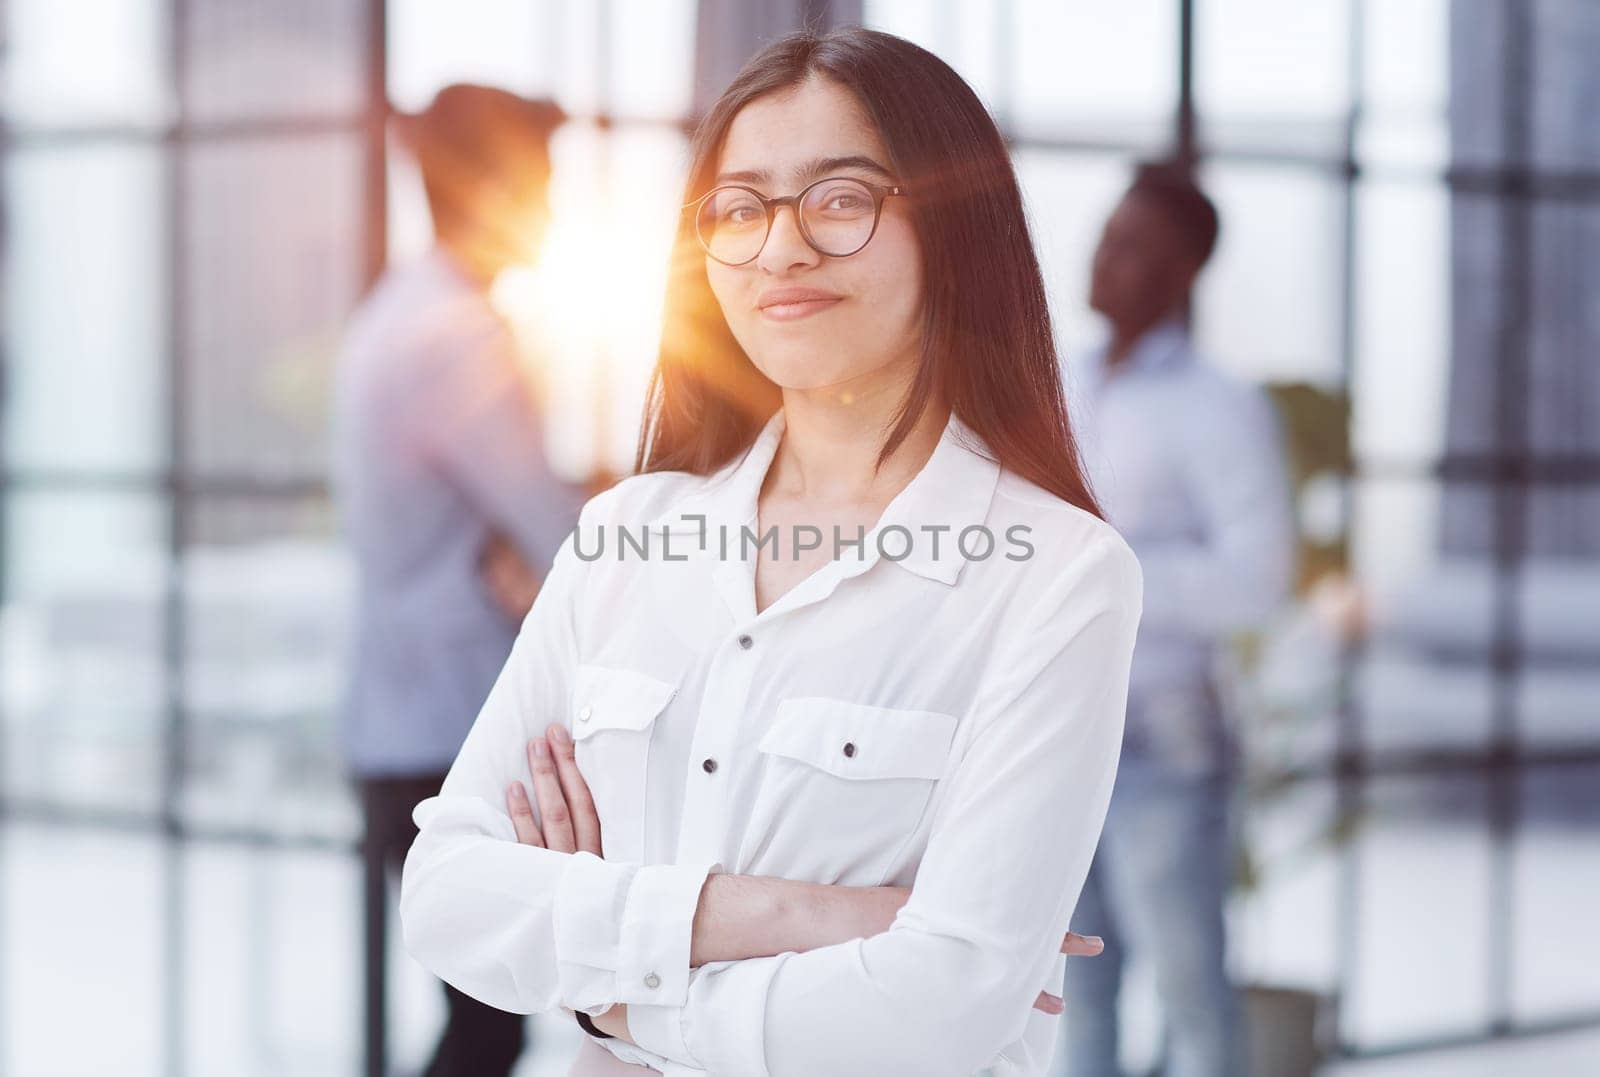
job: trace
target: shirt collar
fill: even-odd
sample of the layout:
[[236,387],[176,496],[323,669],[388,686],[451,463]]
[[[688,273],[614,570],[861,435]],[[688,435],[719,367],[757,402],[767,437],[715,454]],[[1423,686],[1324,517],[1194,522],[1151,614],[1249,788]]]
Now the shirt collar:
[[[1131,353],[1121,366],[1121,372],[1159,373],[1176,368],[1191,358],[1190,335],[1187,325],[1180,317],[1173,317],[1160,322],[1143,333],[1135,343]],[[1103,378],[1106,373],[1107,344],[1103,344],[1092,352],[1091,368],[1096,379]]]
[[[925,465],[885,508],[876,526],[866,533],[862,555],[857,559],[849,545],[840,561],[848,577],[871,567],[880,557],[877,536],[887,528],[898,525],[910,534],[885,535],[883,544],[894,563],[926,578],[954,585],[966,560],[955,543],[964,528],[985,523],[1001,469],[985,441],[952,411],[939,441]],[[698,535],[705,529],[707,553],[717,549],[718,526],[728,528],[730,548],[737,542],[740,526],[754,527],[759,493],[787,424],[781,407],[768,420],[749,448],[738,458],[707,478],[706,483],[650,522],[647,527]],[[909,548],[905,557],[895,560],[893,556]],[[922,530],[926,527],[941,528],[936,533]]]

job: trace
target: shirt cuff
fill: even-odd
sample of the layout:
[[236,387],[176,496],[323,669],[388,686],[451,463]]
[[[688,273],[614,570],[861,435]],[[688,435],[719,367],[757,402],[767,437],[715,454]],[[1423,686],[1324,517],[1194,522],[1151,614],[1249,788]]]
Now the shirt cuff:
[[703,965],[693,983],[688,1006],[684,1008],[680,1026],[686,1052],[709,1074],[745,1077],[770,1077],[765,1058],[765,1014],[771,981],[792,952],[771,957]]
[[617,1002],[678,1007],[686,1001],[689,982],[693,920],[707,875],[722,870],[720,864],[702,863],[691,865],[651,865],[639,868],[628,893],[621,920],[617,973]]
[[630,1037],[638,1047],[661,1057],[687,1065],[697,1066],[698,1062],[690,1055],[684,1041],[682,1030],[683,1008],[676,1006],[630,1004],[627,1011],[628,1031]]
[[558,884],[553,911],[553,929],[561,993],[568,1006],[589,1012],[616,1002],[679,1006],[686,1000],[694,912],[707,874],[721,865],[638,865],[609,863],[585,851],[573,854]]

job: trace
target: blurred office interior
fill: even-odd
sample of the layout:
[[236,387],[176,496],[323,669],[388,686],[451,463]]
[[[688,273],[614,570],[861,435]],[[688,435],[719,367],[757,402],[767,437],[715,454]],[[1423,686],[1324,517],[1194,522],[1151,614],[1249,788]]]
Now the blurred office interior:
[[[555,227],[541,261],[496,283],[497,303],[527,335],[530,372],[547,400],[552,459],[575,482],[629,469],[692,119],[765,36],[801,23],[863,22],[925,44],[963,72],[1011,137],[1065,351],[1091,346],[1099,328],[1083,303],[1091,248],[1136,159],[1192,154],[1225,222],[1193,315],[1200,347],[1218,365],[1271,388],[1291,438],[1304,551],[1296,603],[1233,657],[1252,794],[1232,907],[1233,967],[1264,1027],[1307,1028],[1333,1074],[1600,1073],[1600,1066],[1600,338],[1600,3],[1585,0],[462,0],[0,0],[4,399],[0,422],[0,1075],[350,1075],[366,1072],[358,814],[333,745],[354,580],[327,494],[329,379],[345,318],[382,265],[427,247],[428,215],[417,175],[384,135],[390,110],[419,108],[446,82],[469,80],[557,98],[576,119],[556,140]],[[386,1036],[396,1073],[421,1064],[444,1012],[433,985],[395,941]],[[520,1074],[562,1073],[581,1032],[541,1017]],[[1157,1037],[1136,969],[1127,1057],[1146,1066]]]

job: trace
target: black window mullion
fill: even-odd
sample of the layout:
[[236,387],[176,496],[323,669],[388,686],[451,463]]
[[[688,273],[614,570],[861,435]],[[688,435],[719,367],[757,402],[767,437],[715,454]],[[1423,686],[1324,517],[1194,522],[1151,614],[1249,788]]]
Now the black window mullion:
[[187,165],[191,131],[187,96],[189,0],[170,0],[168,33],[174,120],[168,134],[166,161],[168,190],[166,251],[168,352],[167,359],[167,575],[164,595],[166,704],[162,732],[162,760],[160,810],[162,838],[162,945],[163,1068],[170,1077],[182,1077],[185,1071],[186,941],[184,930],[186,906],[181,802],[186,763],[187,716],[184,707],[186,608],[183,580],[183,544],[189,517],[188,497],[181,487],[186,472],[185,435],[188,412],[187,342],[188,288]]

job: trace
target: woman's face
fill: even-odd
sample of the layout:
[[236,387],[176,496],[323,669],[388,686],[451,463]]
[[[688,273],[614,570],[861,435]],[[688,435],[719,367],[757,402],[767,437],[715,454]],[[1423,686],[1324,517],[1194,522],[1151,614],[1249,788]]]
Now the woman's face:
[[[706,257],[708,280],[734,336],[759,370],[785,389],[864,388],[882,378],[895,378],[918,361],[920,341],[921,257],[902,196],[885,198],[876,233],[861,251],[845,257],[827,257],[809,246],[800,232],[791,207],[777,207],[766,243],[754,260],[732,267]],[[795,194],[814,179],[843,175],[886,186],[903,179],[887,172],[888,158],[878,136],[850,93],[828,80],[813,77],[791,91],[765,96],[745,106],[735,117],[725,139],[713,183],[739,183],[770,197]],[[825,298],[800,303],[782,304],[783,290],[811,289]],[[878,165],[829,163],[848,157],[864,158]]]

